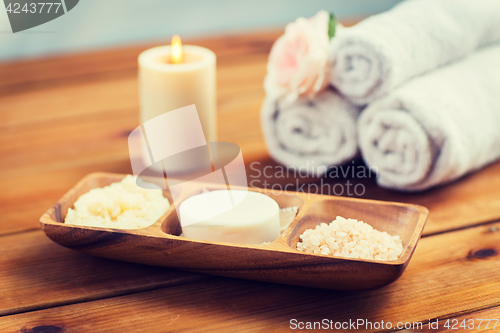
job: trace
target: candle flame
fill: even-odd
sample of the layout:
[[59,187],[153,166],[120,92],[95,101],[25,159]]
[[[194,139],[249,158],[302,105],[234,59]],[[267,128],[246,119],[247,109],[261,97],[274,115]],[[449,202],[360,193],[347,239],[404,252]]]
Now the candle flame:
[[183,60],[183,56],[181,39],[178,35],[174,35],[172,38],[171,45],[171,61],[173,64],[177,64],[182,62]]

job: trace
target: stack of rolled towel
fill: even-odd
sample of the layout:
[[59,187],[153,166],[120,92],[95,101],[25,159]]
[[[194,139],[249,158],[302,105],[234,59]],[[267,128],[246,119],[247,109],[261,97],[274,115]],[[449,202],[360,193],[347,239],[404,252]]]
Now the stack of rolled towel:
[[[500,158],[500,0],[407,0],[385,13],[373,16],[347,29],[337,24],[335,34],[331,39],[332,20],[328,13],[320,12],[312,19],[300,19],[288,25],[284,35],[277,40],[270,55],[265,86],[267,96],[262,108],[262,126],[269,152],[277,161],[292,167],[330,166],[342,164],[357,157],[359,152],[367,164],[378,172],[377,182],[383,187],[406,191],[419,191],[449,182]],[[310,168],[311,172],[326,169]]]

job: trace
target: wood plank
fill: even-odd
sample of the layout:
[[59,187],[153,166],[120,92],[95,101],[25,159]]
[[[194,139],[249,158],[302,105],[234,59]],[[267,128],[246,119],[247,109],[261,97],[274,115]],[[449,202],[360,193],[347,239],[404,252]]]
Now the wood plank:
[[124,112],[138,114],[139,105],[137,80],[136,76],[113,81],[101,81],[94,83],[82,83],[55,88],[48,88],[15,94],[0,97],[3,110],[0,115],[1,126],[3,130],[10,128],[14,131],[22,130],[21,126],[32,123],[47,126],[48,130],[57,125],[57,121],[61,119],[70,119],[85,115],[99,119],[101,112],[109,110],[125,110]]
[[[7,62],[0,64],[0,94],[11,93],[42,88],[47,85],[54,86],[87,80],[96,81],[103,77],[116,77],[122,75],[129,75],[137,69],[137,57],[143,51],[151,47],[170,43],[169,39],[157,42],[118,48],[36,59]],[[184,43],[207,47],[216,53],[219,63],[231,63],[235,56],[241,55],[258,54],[267,55],[274,41],[284,32],[280,29],[273,31],[252,32],[244,34],[221,36],[186,40]]]
[[[425,325],[422,330],[418,331],[423,333],[430,332],[447,332],[454,331],[485,332],[500,331],[500,308],[499,306],[464,314],[450,318],[437,318],[432,321],[432,326],[429,324]],[[418,332],[415,330],[408,329],[401,332]]]
[[500,191],[496,190],[500,188],[500,162],[497,162],[475,173],[469,175],[450,184],[420,193],[414,194],[401,193],[383,189],[377,186],[367,186],[366,198],[414,203],[426,206],[431,212],[424,231],[425,235],[446,231],[500,219]]
[[[124,77],[93,82],[78,82],[60,87],[46,87],[8,95],[0,96],[2,103],[2,111],[0,115],[0,127],[5,128],[21,125],[32,122],[49,121],[87,114],[98,117],[99,113],[104,110],[122,110],[138,114],[139,106],[137,70]],[[265,74],[265,67],[266,57],[260,56],[254,64],[241,63],[237,65],[223,66],[219,64],[218,75],[218,112],[223,114],[249,102],[258,104],[258,110],[264,97],[262,85]]]
[[127,263],[88,256],[65,248],[54,243],[47,238],[43,232],[38,231],[26,232],[5,236],[0,236],[0,296],[0,316],[13,313],[18,313],[32,310],[69,304],[133,293],[157,288],[206,279],[205,275],[179,271],[168,269]]
[[[407,270],[400,279],[385,288],[357,293],[339,292],[219,278],[200,281],[157,290],[90,302],[7,316],[0,321],[2,331],[11,332],[31,329],[45,325],[63,328],[66,332],[89,331],[108,332],[133,331],[147,328],[148,332],[183,331],[203,330],[208,331],[289,331],[291,318],[306,322],[320,321],[326,318],[335,322],[363,319],[372,322],[391,322],[394,326],[399,322],[425,322],[434,318],[446,318],[500,306],[500,279],[500,223],[488,225],[426,237],[422,239]],[[25,277],[24,284],[30,285],[36,277]],[[54,276],[54,285],[65,277]],[[103,267],[96,267],[94,274],[99,274]],[[55,291],[50,289],[44,296]],[[54,259],[47,264],[54,265]]]

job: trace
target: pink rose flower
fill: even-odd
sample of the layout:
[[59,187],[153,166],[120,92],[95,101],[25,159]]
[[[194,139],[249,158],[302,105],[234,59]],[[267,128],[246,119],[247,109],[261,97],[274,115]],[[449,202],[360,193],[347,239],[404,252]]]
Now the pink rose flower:
[[294,22],[288,24],[285,29],[285,33],[275,42],[270,53],[267,69],[267,75],[264,82],[264,88],[267,95],[273,98],[283,98],[283,102],[293,102],[300,96],[306,96],[311,98],[328,86],[327,74],[329,67],[329,58],[328,54],[329,44],[328,28],[329,20],[329,14],[325,11],[319,11],[316,15],[308,19],[304,18],[299,18]]

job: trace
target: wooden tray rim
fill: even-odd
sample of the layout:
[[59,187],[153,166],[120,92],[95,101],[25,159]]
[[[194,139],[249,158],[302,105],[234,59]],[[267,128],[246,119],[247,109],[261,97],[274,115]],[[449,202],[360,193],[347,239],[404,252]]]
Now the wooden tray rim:
[[[337,261],[348,261],[372,263],[384,265],[403,265],[408,262],[412,254],[416,247],[426,222],[429,212],[427,208],[420,205],[370,199],[352,198],[314,194],[308,194],[297,192],[287,191],[290,195],[294,195],[298,196],[304,200],[304,204],[288,227],[281,233],[278,239],[267,244],[241,244],[221,242],[216,242],[192,239],[187,238],[166,233],[161,229],[161,225],[168,215],[175,210],[173,202],[161,218],[151,225],[143,228],[133,229],[119,229],[100,227],[76,225],[67,224],[53,220],[50,215],[55,210],[72,195],[74,191],[93,178],[104,177],[108,177],[117,178],[117,182],[128,174],[124,174],[101,172],[94,172],[87,175],[71,188],[53,205],[40,217],[41,228],[45,231],[45,225],[52,225],[64,228],[101,231],[133,235],[140,237],[162,238],[185,242],[192,242],[216,246],[220,246],[238,248],[245,248],[277,252],[285,252],[331,259]],[[416,209],[419,213],[419,219],[404,251],[398,259],[389,261],[340,257],[309,253],[299,251],[282,242],[289,234],[304,215],[312,204],[321,201],[351,201],[376,204],[377,205],[408,207]],[[272,190],[260,188],[249,187],[248,190],[267,194]],[[277,246],[278,244],[286,246]]]

